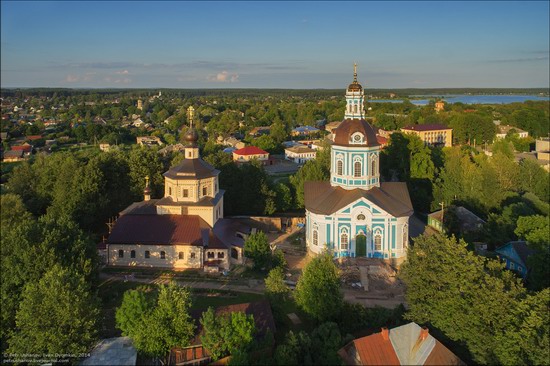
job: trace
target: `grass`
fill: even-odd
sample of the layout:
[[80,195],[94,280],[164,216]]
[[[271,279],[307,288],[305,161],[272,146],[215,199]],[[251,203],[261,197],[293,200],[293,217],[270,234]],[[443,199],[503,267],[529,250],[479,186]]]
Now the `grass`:
[[[98,295],[101,301],[101,308],[102,318],[101,327],[99,331],[101,338],[108,338],[122,335],[120,330],[116,329],[116,323],[115,316],[116,310],[122,303],[124,292],[133,289],[140,287],[150,288],[149,296],[156,296],[158,287],[153,285],[134,282],[112,281],[105,281],[98,286]],[[191,310],[206,310],[209,306],[216,307],[255,301],[263,299],[265,295],[246,293],[240,293],[231,291],[196,289],[191,289],[192,299],[192,303]]]

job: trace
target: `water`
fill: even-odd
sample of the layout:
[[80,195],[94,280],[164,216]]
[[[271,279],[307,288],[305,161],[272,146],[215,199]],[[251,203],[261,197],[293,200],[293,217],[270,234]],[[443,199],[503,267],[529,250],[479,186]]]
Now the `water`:
[[[550,97],[544,97],[532,95],[454,95],[441,98],[446,102],[450,104],[459,102],[465,104],[507,104],[519,102],[522,103],[529,100],[534,101],[549,101]],[[424,99],[410,100],[412,104],[419,106],[424,106],[437,97],[434,95],[432,99]],[[388,99],[375,99],[368,102],[377,102],[402,103],[404,100]],[[437,96],[439,98],[442,96]]]

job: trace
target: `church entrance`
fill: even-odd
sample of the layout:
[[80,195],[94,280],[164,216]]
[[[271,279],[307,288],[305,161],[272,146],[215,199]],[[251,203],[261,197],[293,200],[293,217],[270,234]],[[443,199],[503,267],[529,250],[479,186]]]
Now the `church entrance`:
[[356,257],[365,257],[367,253],[366,246],[366,236],[362,234],[360,234],[356,236]]

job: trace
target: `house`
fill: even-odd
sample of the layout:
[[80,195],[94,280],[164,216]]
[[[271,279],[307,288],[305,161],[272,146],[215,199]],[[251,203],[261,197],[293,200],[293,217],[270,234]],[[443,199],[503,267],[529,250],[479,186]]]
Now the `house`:
[[535,253],[535,250],[528,247],[527,242],[523,241],[511,241],[496,249],[495,252],[500,259],[505,263],[507,269],[515,272],[525,279],[527,277],[529,270],[528,257]]
[[392,329],[382,328],[381,332],[353,340],[337,352],[346,365],[464,365],[466,364],[441,343],[430,334],[428,328],[422,327],[413,322]]
[[412,125],[401,128],[401,132],[408,134],[413,134],[418,136],[426,145],[444,147],[452,147],[452,129],[445,126],[441,124],[423,124],[421,125]]
[[185,148],[185,147],[183,144],[179,143],[173,145],[169,145],[163,148],[158,151],[160,155],[166,155],[173,152],[184,152]]
[[253,146],[249,146],[233,151],[233,161],[240,163],[250,162],[251,160],[255,159],[265,164],[269,159],[269,153],[257,147]]
[[9,139],[9,132],[0,132],[0,142],[5,141],[8,139]]
[[486,222],[465,207],[459,206],[450,206],[446,211],[440,210],[428,214],[428,225],[441,232],[444,231],[443,221],[446,214],[454,216],[458,222],[458,228],[462,234],[473,232],[481,230]]
[[318,133],[320,130],[317,128],[310,126],[301,126],[294,128],[291,132],[292,137],[293,136],[306,136]]
[[536,151],[537,159],[542,161],[549,162],[550,162],[550,138],[546,137],[547,138],[540,138],[536,140]]
[[24,157],[24,151],[20,150],[11,150],[3,153],[3,162],[16,162],[26,160],[26,157]]
[[[276,331],[275,323],[269,302],[265,299],[258,301],[233,305],[221,306],[215,309],[216,316],[221,316],[237,312],[241,312],[253,316],[256,330],[254,337],[257,340],[262,340],[269,334],[274,334]],[[212,361],[207,349],[202,346],[201,335],[203,331],[199,320],[203,312],[192,314],[197,326],[195,338],[191,341],[191,345],[185,348],[177,347],[172,348],[169,355],[168,365],[201,365],[208,364]]]
[[12,145],[10,149],[13,151],[22,151],[25,157],[26,156],[30,156],[33,150],[33,146],[27,143],[23,143],[25,144],[13,146]]
[[30,136],[26,136],[25,139],[29,141],[34,141],[42,139],[44,137],[41,135],[28,135]]
[[445,102],[440,100],[435,103],[435,107],[434,110],[438,113],[442,111],[444,111],[445,106]]
[[152,199],[152,192],[147,179],[143,201],[133,203],[121,212],[118,219],[113,224],[106,242],[107,246],[107,266],[162,268],[180,270],[193,268],[208,271],[221,271],[229,268],[231,264],[243,264],[242,247],[225,244],[214,232],[213,228],[223,217],[223,196],[225,191],[219,188],[218,176],[220,172],[200,158],[197,144],[198,134],[195,129],[190,129],[184,136],[186,143],[184,160],[164,173],[164,196],[159,199]]
[[526,138],[529,136],[528,132],[520,129],[516,127],[508,125],[498,125],[497,128],[496,139],[504,139],[510,133],[515,133],[521,138]]
[[100,143],[99,146],[100,150],[104,152],[106,152],[110,151],[111,147],[112,146],[108,143]]
[[271,126],[261,126],[259,127],[254,127],[249,133],[249,135],[256,137],[263,135],[267,135],[270,134]]
[[315,150],[303,145],[299,146],[295,146],[289,147],[285,149],[285,159],[290,160],[298,164],[302,164],[309,160],[315,159],[316,155],[316,151]]
[[135,120],[131,123],[132,126],[140,128],[139,127],[145,126],[145,122],[140,118],[139,118]]
[[335,121],[328,123],[324,126],[325,130],[331,134],[333,133],[333,129],[334,130],[343,122],[341,121]]
[[236,149],[240,149],[245,147],[246,146],[243,142],[232,136],[229,137],[224,139],[222,142],[223,145],[226,146],[232,147]]
[[161,146],[164,144],[158,136],[137,136],[136,139],[137,144],[143,146]]

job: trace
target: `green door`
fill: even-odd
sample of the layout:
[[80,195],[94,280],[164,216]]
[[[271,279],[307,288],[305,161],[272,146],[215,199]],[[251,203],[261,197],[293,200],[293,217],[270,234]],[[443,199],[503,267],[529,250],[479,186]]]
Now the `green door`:
[[356,236],[356,257],[365,257],[366,255],[366,236],[361,234],[360,234]]

